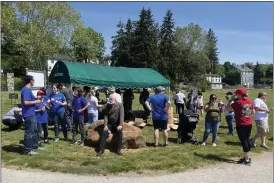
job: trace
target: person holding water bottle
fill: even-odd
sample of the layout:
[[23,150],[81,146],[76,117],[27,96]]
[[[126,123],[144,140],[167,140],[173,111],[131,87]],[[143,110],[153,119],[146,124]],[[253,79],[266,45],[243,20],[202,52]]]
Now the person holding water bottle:
[[47,110],[49,110],[48,104],[47,101],[47,97],[45,96],[45,92],[41,90],[40,89],[37,93],[37,99],[41,101],[41,103],[40,104],[36,104],[35,109],[37,110],[35,110],[37,118],[37,126],[39,135],[38,136],[38,144],[41,148],[42,146],[42,145],[40,141],[40,135],[42,132],[43,130],[44,134],[44,143],[49,143],[48,138],[48,114]]
[[65,111],[64,106],[68,104],[67,103],[65,97],[61,92],[60,94],[56,84],[55,83],[52,87],[53,93],[49,96],[48,103],[52,106],[51,111],[52,116],[54,124],[55,139],[55,143],[59,141],[59,130],[58,121],[61,120],[61,124],[64,137],[65,140],[68,140],[67,133],[66,121],[64,118],[64,113]]

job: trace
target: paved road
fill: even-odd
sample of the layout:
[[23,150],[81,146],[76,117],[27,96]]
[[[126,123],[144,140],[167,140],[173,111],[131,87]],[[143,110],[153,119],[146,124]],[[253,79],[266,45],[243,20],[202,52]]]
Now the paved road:
[[57,173],[37,171],[25,170],[17,170],[2,168],[2,183],[18,183],[16,182],[24,183],[74,183],[78,182],[83,183],[89,183],[93,182],[100,183],[159,183],[201,183],[199,182],[213,183],[273,183],[273,152],[258,156],[252,159],[252,166],[240,165],[232,163],[225,163],[214,166],[174,174],[153,176],[149,175],[138,175],[106,176],[87,176],[68,174]]

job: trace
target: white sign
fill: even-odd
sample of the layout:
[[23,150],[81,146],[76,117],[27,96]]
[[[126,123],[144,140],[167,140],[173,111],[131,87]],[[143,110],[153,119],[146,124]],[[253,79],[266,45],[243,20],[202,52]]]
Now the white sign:
[[7,87],[9,92],[14,91],[14,73],[7,73]]
[[35,80],[34,85],[33,87],[40,88],[44,88],[45,86],[45,77],[44,72],[36,71],[27,71],[27,75],[29,75],[33,76],[34,80]]

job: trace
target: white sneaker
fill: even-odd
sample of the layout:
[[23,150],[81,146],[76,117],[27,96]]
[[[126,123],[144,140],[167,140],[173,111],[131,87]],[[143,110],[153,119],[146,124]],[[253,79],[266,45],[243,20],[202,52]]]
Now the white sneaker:
[[217,146],[216,143],[213,143],[212,146],[215,147]]
[[54,142],[58,142],[59,140],[59,138],[56,138]]
[[201,145],[204,146],[206,145],[204,141]]
[[27,155],[31,155],[31,156],[35,155],[39,154],[38,153],[34,151],[31,151],[27,153]]

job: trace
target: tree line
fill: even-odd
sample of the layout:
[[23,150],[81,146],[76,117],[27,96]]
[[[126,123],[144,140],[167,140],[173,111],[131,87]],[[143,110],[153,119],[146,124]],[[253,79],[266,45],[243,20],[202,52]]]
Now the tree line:
[[140,68],[145,67],[155,69],[171,81],[173,86],[175,86],[179,83],[183,82],[185,83],[197,80],[202,75],[208,73],[217,73],[217,67],[219,63],[217,43],[217,37],[212,29],[206,30],[196,24],[191,23],[183,27],[175,27],[175,23],[172,11],[168,9],[161,24],[155,21],[152,12],[150,8],[147,9],[143,8],[140,12],[138,21],[129,19],[125,22],[120,21],[117,25],[118,30],[113,38],[110,58],[113,66],[134,67]]
[[[217,44],[218,40],[212,29],[207,30],[201,27],[197,24],[191,23],[182,27],[176,27],[172,11],[168,9],[161,23],[156,21],[150,8],[142,8],[137,20],[128,19],[126,22],[118,22],[116,35],[112,37],[111,55],[104,55],[105,49],[105,43],[103,35],[90,27],[84,27],[80,14],[67,2],[1,2],[1,52],[2,68],[7,68],[16,69],[26,67],[33,69],[44,70],[46,67],[46,58],[51,56],[60,55],[67,56],[76,61],[83,62],[98,61],[102,64],[111,60],[111,66],[117,66],[130,67],[143,68],[142,67],[155,69],[172,82],[170,84],[174,87],[180,83],[198,82],[205,83],[203,75],[207,73],[218,74],[222,76],[225,83],[232,85],[239,83],[239,72],[232,69],[232,63],[226,62],[223,64],[219,64],[218,51]],[[255,80],[254,84],[261,83],[270,84],[273,80],[273,65],[245,63],[246,66],[254,70]]]

